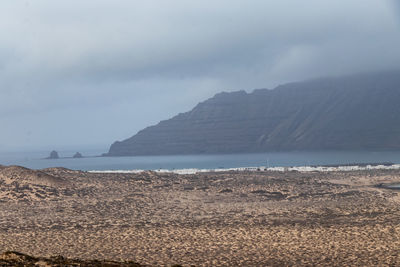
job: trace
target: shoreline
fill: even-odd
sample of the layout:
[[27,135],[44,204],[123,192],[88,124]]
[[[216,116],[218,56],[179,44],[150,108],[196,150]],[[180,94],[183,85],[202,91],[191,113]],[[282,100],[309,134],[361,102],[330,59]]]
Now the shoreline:
[[356,164],[334,165],[308,166],[274,167],[261,166],[255,167],[247,167],[227,168],[205,169],[192,168],[182,169],[163,169],[145,170],[141,169],[123,170],[91,170],[86,172],[92,173],[105,174],[117,173],[122,174],[136,174],[151,171],[158,173],[170,173],[183,175],[188,174],[208,173],[213,172],[257,172],[261,171],[284,172],[290,171],[305,172],[322,172],[357,171],[380,170],[396,170],[400,169],[400,164],[386,163],[354,163]]

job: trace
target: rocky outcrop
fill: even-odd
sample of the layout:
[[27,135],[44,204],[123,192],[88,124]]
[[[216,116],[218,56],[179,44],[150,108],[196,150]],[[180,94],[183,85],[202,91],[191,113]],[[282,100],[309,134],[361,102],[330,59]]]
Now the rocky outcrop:
[[52,150],[48,158],[47,156],[47,159],[59,159],[59,156],[57,151],[53,150],[53,152]]
[[83,158],[82,154],[80,152],[76,152],[73,156],[73,158]]
[[115,261],[101,260],[92,260],[70,259],[66,258],[60,255],[46,258],[44,257],[35,257],[25,254],[13,251],[7,251],[0,255],[0,266],[50,266],[48,267],[55,266],[95,266],[105,266],[116,267],[121,266],[128,267],[138,267],[143,266],[138,263],[131,261],[119,262]]
[[155,155],[182,154],[201,154],[259,152],[274,151],[309,150],[400,150],[400,72],[383,72],[379,73],[332,78],[327,78],[281,85],[272,90],[262,89],[247,93],[243,91],[228,93],[221,93],[199,104],[192,110],[150,127],[123,141],[112,144],[106,156]]

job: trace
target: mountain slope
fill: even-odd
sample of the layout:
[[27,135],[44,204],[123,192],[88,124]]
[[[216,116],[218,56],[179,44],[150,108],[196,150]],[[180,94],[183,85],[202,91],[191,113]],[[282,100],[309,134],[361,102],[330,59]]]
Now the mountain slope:
[[302,150],[391,150],[400,149],[400,72],[377,73],[334,78],[328,78],[282,85],[273,90],[261,89],[248,94],[244,91],[229,93],[221,93],[199,104],[192,110],[145,129],[128,139],[112,144],[106,156],[153,155],[180,154],[227,153]]

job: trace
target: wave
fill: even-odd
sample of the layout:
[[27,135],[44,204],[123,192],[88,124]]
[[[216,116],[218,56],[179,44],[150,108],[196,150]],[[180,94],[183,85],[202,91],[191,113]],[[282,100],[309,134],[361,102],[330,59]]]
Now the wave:
[[264,166],[256,167],[223,168],[224,169],[198,169],[194,168],[186,169],[175,169],[171,170],[167,169],[143,170],[138,169],[132,170],[92,170],[87,172],[94,173],[140,173],[144,172],[151,171],[158,173],[171,173],[184,175],[189,174],[193,174],[209,172],[224,172],[235,171],[239,172],[244,171],[252,172],[263,171],[272,171],[283,172],[287,171],[310,172],[325,172],[348,171],[355,171],[378,170],[395,170],[400,169],[400,164],[363,164],[359,165],[355,164],[355,165],[324,166],[307,166],[285,167],[268,167]]

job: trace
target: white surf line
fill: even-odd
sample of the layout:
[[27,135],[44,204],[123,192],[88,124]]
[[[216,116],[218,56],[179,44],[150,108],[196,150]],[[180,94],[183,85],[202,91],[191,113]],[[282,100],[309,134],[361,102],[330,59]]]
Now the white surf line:
[[87,171],[90,173],[128,173],[142,173],[148,171],[152,171],[158,173],[171,173],[184,175],[187,174],[192,174],[208,172],[244,171],[255,171],[253,172],[262,171],[272,171],[283,172],[287,171],[310,172],[326,172],[349,171],[386,170],[395,170],[400,169],[400,164],[394,164],[389,166],[381,165],[371,165],[361,166],[357,165],[328,167],[324,166],[308,166],[286,167],[270,167],[268,168],[264,166],[256,167],[240,167],[236,168],[216,169],[198,169],[194,168],[188,169],[179,169],[171,170],[167,169],[147,170],[135,169],[137,170],[97,170]]

